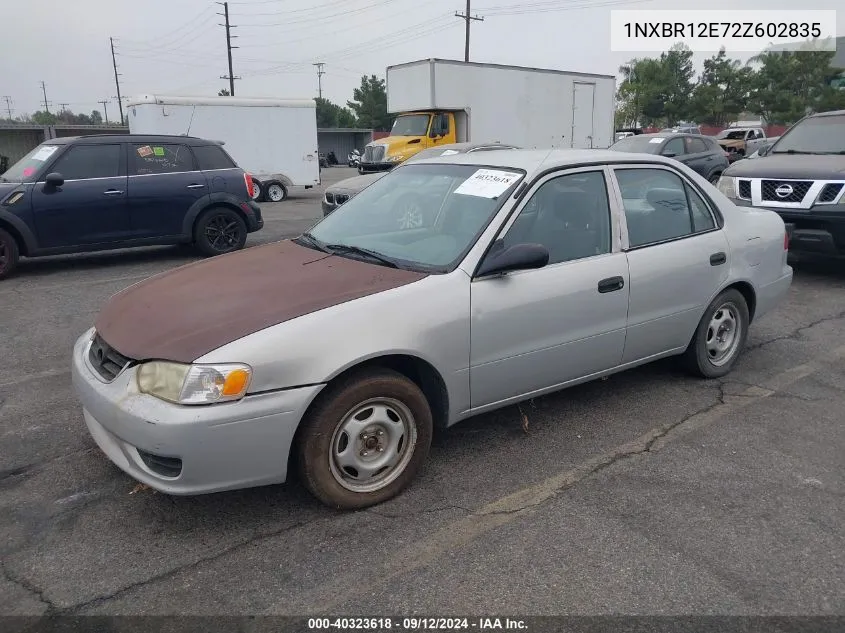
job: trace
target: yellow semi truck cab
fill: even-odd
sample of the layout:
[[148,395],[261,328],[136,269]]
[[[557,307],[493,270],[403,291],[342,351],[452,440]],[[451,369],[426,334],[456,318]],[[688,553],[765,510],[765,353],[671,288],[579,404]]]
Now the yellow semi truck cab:
[[421,150],[439,145],[457,143],[456,119],[454,111],[421,110],[398,114],[391,129],[390,135],[370,143],[365,147],[359,170],[364,173],[388,170],[409,158]]

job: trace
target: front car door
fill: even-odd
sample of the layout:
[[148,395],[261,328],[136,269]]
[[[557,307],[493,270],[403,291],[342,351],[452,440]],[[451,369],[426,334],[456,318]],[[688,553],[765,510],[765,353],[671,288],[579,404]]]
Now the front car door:
[[[127,182],[124,146],[120,143],[105,143],[79,143],[66,148],[40,176],[32,191],[32,206],[39,246],[43,248],[59,248],[107,243],[127,238],[130,230],[127,206]],[[59,173],[65,180],[60,187],[48,187],[44,181],[47,173]]]
[[693,136],[684,137],[685,151],[684,163],[703,177],[708,178],[716,166],[715,157],[714,153],[709,149],[705,141],[701,138]]
[[137,238],[174,237],[182,234],[184,219],[189,209],[209,192],[205,174],[199,170],[189,146],[177,143],[130,143],[128,147],[129,179],[129,211],[133,235]]
[[635,362],[684,349],[688,345],[705,308],[726,280],[730,266],[730,252],[728,243],[717,221],[715,207],[701,190],[678,171],[667,166],[622,165],[613,167],[615,193],[622,202],[625,217],[623,242],[626,247],[631,288],[628,312],[628,321],[623,363]]
[[471,285],[471,342],[470,363],[471,405],[474,409],[551,388],[619,365],[624,347],[629,286],[626,255],[621,251],[619,212],[608,195],[608,170],[600,166],[549,174],[525,196],[517,213],[505,224],[492,248],[504,248],[517,243],[529,242],[545,244],[550,253],[549,263],[543,268],[473,279]]
[[674,137],[664,143],[660,150],[661,155],[683,162],[685,158],[686,150],[684,143],[683,137]]

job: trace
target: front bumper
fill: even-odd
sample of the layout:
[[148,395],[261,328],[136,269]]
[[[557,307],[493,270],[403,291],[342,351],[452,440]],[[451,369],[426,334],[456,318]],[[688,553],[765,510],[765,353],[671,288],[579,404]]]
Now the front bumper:
[[[93,330],[88,330],[74,345],[72,361],[72,379],[90,433],[102,451],[120,468],[135,479],[162,492],[175,495],[200,494],[283,482],[286,478],[288,458],[295,431],[308,406],[321,389],[322,385],[284,390],[246,397],[240,401],[203,406],[175,405],[137,391],[135,367],[125,370],[110,383],[104,382],[88,363],[87,356]],[[154,462],[151,468],[149,455],[170,463],[181,463],[177,474],[167,476]]]
[[361,162],[359,166],[359,173],[374,173],[378,172],[389,171],[400,163],[392,162]]

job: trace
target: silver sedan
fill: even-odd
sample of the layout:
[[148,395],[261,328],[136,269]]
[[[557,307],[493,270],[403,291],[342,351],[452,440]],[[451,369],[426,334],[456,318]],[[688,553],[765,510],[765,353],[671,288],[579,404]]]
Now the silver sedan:
[[[113,296],[73,349],[72,375],[90,434],[109,458],[132,477],[168,494],[193,494],[284,482],[293,463],[306,487],[328,506],[351,509],[374,505],[397,495],[414,479],[426,460],[435,426],[449,426],[476,415],[666,357],[677,356],[691,372],[708,379],[727,374],[738,360],[751,324],[773,309],[788,291],[792,278],[784,222],[771,211],[737,207],[688,167],[663,157],[594,150],[511,150],[446,156],[404,165],[387,174],[300,237],[185,266],[141,282]],[[426,198],[425,223],[400,230],[382,207],[395,190],[439,191]]]

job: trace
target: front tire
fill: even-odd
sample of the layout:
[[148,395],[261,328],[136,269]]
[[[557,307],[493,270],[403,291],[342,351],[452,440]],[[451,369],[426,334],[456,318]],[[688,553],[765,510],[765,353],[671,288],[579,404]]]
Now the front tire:
[[746,342],[750,318],[747,303],[742,294],[737,289],[728,289],[717,296],[708,306],[684,355],[684,361],[689,371],[696,375],[706,378],[717,378],[728,374],[733,368]]
[[380,369],[353,375],[327,388],[303,422],[296,448],[300,477],[307,489],[324,504],[339,509],[358,509],[376,505],[394,497],[407,487],[421,469],[430,449],[433,429],[432,415],[427,400],[418,386],[394,370]]
[[18,243],[12,235],[3,229],[0,229],[0,280],[4,279],[12,274],[17,267],[19,260],[20,253]]
[[280,182],[270,182],[265,185],[265,199],[271,202],[279,202],[284,201],[287,197],[287,190]]
[[235,210],[225,207],[212,207],[202,213],[195,225],[194,236],[194,244],[201,253],[208,256],[214,256],[236,251],[244,247],[247,237],[247,227],[242,217]]

